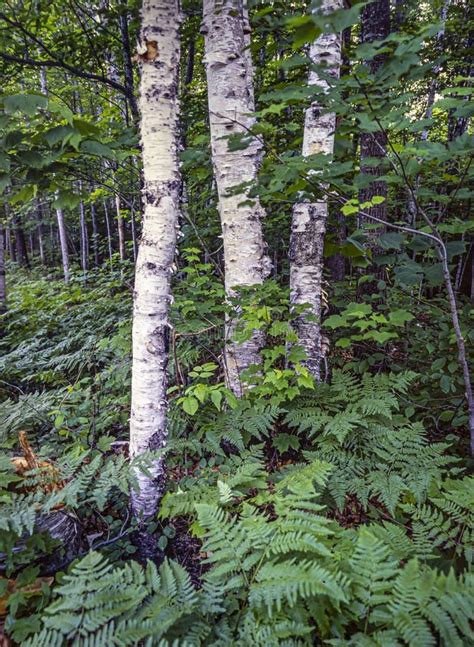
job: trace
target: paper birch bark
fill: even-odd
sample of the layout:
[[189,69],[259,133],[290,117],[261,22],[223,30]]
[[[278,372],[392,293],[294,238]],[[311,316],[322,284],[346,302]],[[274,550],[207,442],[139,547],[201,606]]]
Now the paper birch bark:
[[[225,279],[226,294],[231,298],[239,288],[261,284],[270,271],[270,261],[266,255],[261,220],[265,214],[258,198],[249,199],[249,187],[256,182],[261,154],[261,143],[255,138],[249,137],[249,145],[243,150],[229,150],[228,141],[229,136],[246,135],[255,123],[255,118],[250,115],[254,110],[253,85],[253,69],[249,56],[248,21],[245,17],[242,0],[203,0],[203,20],[201,30],[205,37],[205,62],[207,78],[212,157],[217,188],[224,249]],[[237,396],[241,396],[246,387],[241,378],[242,371],[260,362],[259,351],[262,345],[262,335],[256,332],[249,340],[239,343],[232,340],[238,318],[237,313],[227,319],[225,358],[228,385]],[[247,187],[236,193],[235,188],[240,185]]]
[[[328,213],[328,202],[325,196],[314,202],[301,202],[293,207],[290,247],[290,297],[292,305],[308,306],[295,322],[299,343],[306,352],[306,358],[303,363],[316,380],[320,381],[320,368],[322,351],[320,326],[323,264],[323,251]],[[336,123],[336,114],[325,110],[317,98],[306,111],[302,152],[305,157],[322,153],[329,156],[333,155]],[[308,82],[309,86],[317,86],[319,93],[328,93],[329,83],[318,70],[324,68],[324,75],[335,78],[339,76],[341,61],[341,34],[329,34],[320,35],[311,45],[309,54],[313,65],[318,67],[310,71]],[[342,0],[323,0],[318,11],[327,14],[344,7]]]
[[[161,451],[166,447],[167,439],[166,415],[167,411],[167,369],[168,357],[170,286],[175,254],[180,203],[180,174],[178,156],[178,82],[180,47],[179,33],[180,19],[178,0],[144,0],[142,8],[142,26],[139,56],[141,63],[141,79],[139,101],[141,116],[141,142],[143,158],[143,230],[136,263],[133,326],[132,400],[130,427],[130,455],[133,460],[150,451]],[[133,514],[141,525],[140,550],[143,556],[150,556],[157,550],[153,539],[146,531],[146,522],[155,515],[163,492],[165,475],[163,457],[156,457],[148,464],[147,475],[139,469],[135,470],[138,486],[132,493],[131,503]]]

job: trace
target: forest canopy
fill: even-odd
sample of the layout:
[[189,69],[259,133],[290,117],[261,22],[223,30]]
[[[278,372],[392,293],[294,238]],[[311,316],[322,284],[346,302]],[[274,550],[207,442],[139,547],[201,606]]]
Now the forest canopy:
[[182,0],[5,0],[0,7],[0,520],[0,644],[30,647],[189,647],[210,646],[461,647],[474,644],[473,513],[474,400],[471,371],[474,308],[473,125],[474,14],[468,0]]

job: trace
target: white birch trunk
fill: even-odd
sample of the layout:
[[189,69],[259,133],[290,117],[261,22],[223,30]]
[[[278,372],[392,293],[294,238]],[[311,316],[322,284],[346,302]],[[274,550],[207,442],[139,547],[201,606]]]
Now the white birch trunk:
[[[248,188],[236,195],[231,193],[231,189],[246,182],[249,186],[256,182],[261,154],[261,145],[255,137],[244,150],[229,151],[228,146],[228,136],[246,134],[255,123],[255,118],[248,114],[254,111],[253,84],[253,69],[250,59],[250,52],[245,48],[249,44],[248,25],[241,0],[204,0],[202,31],[205,36],[205,60],[207,79],[212,155],[219,200],[219,210],[223,235],[226,293],[231,297],[238,288],[261,284],[269,273],[270,262],[266,255],[261,220],[265,214],[258,199],[248,200]],[[260,362],[259,351],[262,344],[262,336],[257,333],[249,340],[240,344],[230,341],[236,324],[236,318],[230,318],[226,324],[226,347],[225,354],[228,385],[237,396],[241,396],[245,387],[240,376],[242,371]]]
[[70,276],[69,259],[68,251],[67,234],[64,216],[62,209],[57,209],[56,212],[58,227],[60,244],[65,284],[69,283]]
[[[88,235],[84,202],[81,200],[79,205],[80,209],[80,245],[81,265],[83,272],[87,272],[88,268],[88,258],[89,254]],[[82,193],[82,182],[79,182],[79,192]]]
[[[163,450],[167,442],[166,414],[167,410],[167,373],[169,326],[168,314],[171,297],[170,286],[176,247],[180,198],[180,176],[178,156],[178,123],[179,105],[177,96],[180,46],[179,36],[180,16],[178,0],[143,0],[141,43],[139,50],[141,65],[140,103],[144,185],[143,190],[143,231],[136,264],[133,327],[132,402],[130,426],[130,456],[135,458],[151,450]],[[146,535],[145,522],[156,514],[164,486],[164,463],[162,458],[156,458],[149,469],[149,476],[137,470],[138,487],[132,494],[132,509],[135,516],[142,523],[141,552],[145,556],[154,552],[154,542]]]
[[110,266],[110,270],[113,271],[113,256],[112,239],[112,235],[109,216],[108,212],[107,203],[106,199],[103,204],[104,208],[104,212],[107,234],[107,239],[108,251]]
[[[328,211],[327,198],[322,198],[316,202],[305,202],[294,205],[290,246],[290,276],[291,304],[296,305],[308,304],[307,310],[297,319],[296,326],[299,343],[306,352],[305,365],[316,380],[320,381],[320,368],[322,353],[320,323],[324,241]],[[336,123],[336,113],[325,112],[316,99],[306,111],[302,152],[304,157],[320,153],[333,155]],[[341,61],[341,34],[321,34],[310,47],[310,58],[314,65],[325,66],[325,73],[335,78],[339,76]],[[329,88],[328,82],[320,76],[316,70],[310,70],[308,84],[326,92]],[[343,0],[322,0],[319,11],[328,14],[343,7]]]
[[118,235],[119,254],[122,261],[126,259],[125,244],[125,224],[121,212],[120,196],[117,192],[115,195],[115,204],[117,221]]

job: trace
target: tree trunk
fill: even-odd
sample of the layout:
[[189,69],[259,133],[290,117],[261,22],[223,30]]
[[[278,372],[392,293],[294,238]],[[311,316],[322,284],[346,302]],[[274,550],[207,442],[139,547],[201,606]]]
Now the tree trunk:
[[[439,75],[441,68],[441,64],[438,63],[433,66],[433,77],[430,82],[428,90],[427,104],[424,116],[424,119],[431,119],[436,94],[439,84]],[[435,46],[440,56],[443,52],[443,44],[445,29],[447,14],[449,8],[450,0],[445,0],[441,12],[441,29],[437,32]],[[428,124],[423,129],[420,140],[425,141],[428,139],[429,129]]]
[[[6,285],[5,262],[4,252],[5,248],[5,239],[3,225],[0,220],[0,315],[6,312]],[[1,329],[0,334],[1,336]]]
[[132,246],[133,256],[134,262],[136,262],[137,256],[137,238],[136,231],[135,212],[134,205],[132,202],[130,213],[130,220],[132,240]]
[[[328,201],[326,196],[312,203],[304,202],[295,205],[293,210],[290,246],[290,280],[291,304],[296,305],[308,305],[306,311],[299,316],[295,324],[299,343],[306,352],[304,364],[318,382],[320,378],[320,367],[322,355],[320,323],[324,241],[328,211]],[[309,156],[321,153],[329,156],[333,156],[336,121],[335,112],[325,112],[322,104],[316,99],[306,111],[303,142],[303,156]],[[325,72],[335,79],[339,77],[341,62],[341,34],[321,34],[310,47],[310,57],[313,64],[317,66],[325,65]],[[309,85],[317,86],[321,92],[327,92],[329,88],[328,82],[320,77],[317,70],[311,70],[308,81]],[[342,0],[323,0],[319,11],[328,14],[343,7]]]
[[112,235],[109,216],[108,211],[107,202],[108,201],[104,200],[104,212],[107,234],[107,240],[108,250],[110,265],[110,269],[113,270],[113,254],[112,239]]
[[[130,456],[135,459],[148,451],[159,451],[165,448],[167,441],[167,368],[168,358],[170,285],[176,248],[180,202],[180,177],[178,153],[178,124],[179,106],[177,93],[178,89],[180,42],[179,38],[180,16],[178,0],[144,0],[142,8],[142,31],[139,51],[142,71],[139,101],[141,116],[141,141],[143,156],[144,187],[143,192],[143,232],[136,263],[133,331],[132,400],[130,426]],[[156,543],[146,531],[146,522],[155,516],[164,488],[165,473],[163,456],[147,465],[148,473],[136,470],[138,487],[133,491],[131,501],[133,514],[141,525],[139,536],[139,549],[142,557],[152,557],[157,551]]]
[[[359,199],[361,203],[369,202],[375,196],[387,197],[387,186],[385,181],[379,179],[384,173],[382,160],[386,157],[386,136],[384,132],[377,131],[372,133],[361,133],[360,142],[361,172],[371,179],[369,184],[359,192]],[[377,0],[363,7],[361,14],[361,42],[367,43],[386,38],[390,32],[390,0]],[[368,241],[367,246],[371,251],[373,255],[377,253],[377,239],[384,231],[384,225],[375,229],[367,230]],[[363,208],[364,212],[384,221],[386,220],[386,201],[369,208]],[[375,74],[383,63],[386,57],[382,53],[367,62],[371,74]],[[360,213],[358,221],[359,227],[375,223]],[[381,160],[375,165],[366,163],[375,159]],[[365,288],[371,290],[370,284],[364,283]]]
[[[344,281],[346,269],[346,260],[342,253],[337,252],[328,258],[326,264],[330,274],[331,282],[339,282]],[[345,242],[347,235],[346,219],[339,209],[336,208],[332,224],[329,225],[329,230],[333,237],[336,244],[341,245]]]
[[97,224],[97,220],[95,206],[92,202],[91,207],[91,213],[92,235],[92,243],[94,258],[94,264],[97,268],[99,265],[99,233]]
[[[81,199],[80,204],[80,244],[81,266],[83,272],[87,272],[88,268],[88,254],[89,250],[87,225],[86,218],[85,207],[83,202]],[[82,193],[82,185],[80,185],[80,190]]]
[[36,203],[36,211],[37,227],[38,243],[40,259],[42,264],[45,265],[44,237],[43,212],[42,204],[39,198]]
[[[9,257],[11,261],[16,262],[16,251],[15,246],[12,241],[11,229],[10,228],[7,223],[6,229],[5,227],[6,243],[6,247]],[[6,213],[8,219],[8,212],[6,208]]]
[[69,260],[68,249],[67,236],[67,232],[64,218],[64,214],[62,209],[57,209],[56,212],[61,252],[63,266],[64,276],[64,280],[66,284],[69,283],[70,275]]
[[[261,223],[264,213],[258,198],[249,199],[249,186],[256,182],[262,146],[257,139],[248,137],[248,146],[242,150],[228,150],[228,136],[248,135],[248,131],[255,123],[255,119],[248,114],[254,111],[252,69],[249,63],[249,52],[245,50],[247,38],[244,32],[245,23],[242,3],[231,0],[204,0],[204,14],[202,28],[205,38],[205,60],[207,79],[212,156],[219,201],[219,210],[223,235],[226,294],[233,297],[239,288],[261,284],[269,274],[270,262],[266,255]],[[245,387],[240,377],[243,370],[260,362],[259,351],[262,344],[262,334],[255,333],[248,341],[237,343],[231,340],[236,327],[238,314],[226,321],[226,345],[225,354],[228,385],[237,396],[242,395]],[[236,194],[235,187],[245,183],[246,187]]]
[[187,56],[185,78],[184,82],[186,86],[189,86],[192,82],[194,74],[195,50],[195,40],[192,34],[190,37]]
[[119,25],[121,37],[124,72],[125,86],[127,90],[127,96],[132,116],[135,123],[138,122],[139,116],[137,104],[134,92],[134,82],[133,69],[129,36],[128,23],[127,5],[125,4],[120,7]]
[[24,267],[30,268],[30,264],[27,251],[25,236],[23,228],[19,222],[17,216],[13,216],[13,222],[15,242],[16,252],[16,257],[19,264]]
[[120,196],[117,192],[115,195],[115,203],[117,222],[118,234],[119,254],[122,261],[126,259],[125,244],[125,225],[121,211]]

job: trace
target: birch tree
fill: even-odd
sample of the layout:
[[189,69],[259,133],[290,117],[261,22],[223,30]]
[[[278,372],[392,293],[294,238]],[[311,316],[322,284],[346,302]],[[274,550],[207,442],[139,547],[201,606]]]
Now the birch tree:
[[61,253],[65,283],[68,283],[70,278],[69,256],[68,252],[67,233],[63,210],[59,208],[56,211],[56,216],[57,220]]
[[[133,460],[146,452],[163,450],[167,442],[166,414],[167,410],[167,375],[169,324],[170,283],[175,254],[180,204],[180,174],[178,158],[178,82],[180,47],[179,33],[180,19],[178,0],[144,0],[142,8],[142,26],[139,53],[141,64],[141,78],[139,104],[141,115],[141,140],[143,159],[143,231],[136,264],[133,327],[132,399],[130,429],[130,454]],[[163,458],[155,458],[146,473],[136,469],[138,487],[132,494],[132,509],[141,526],[140,550],[143,556],[151,556],[155,550],[154,540],[146,533],[146,522],[155,514],[163,492],[165,475]]]
[[[241,0],[204,0],[202,31],[205,37],[205,61],[207,80],[212,156],[219,201],[219,210],[223,237],[226,293],[231,298],[239,288],[261,284],[269,273],[270,263],[266,256],[261,221],[265,213],[257,197],[249,201],[248,188],[256,181],[261,153],[261,144],[254,138],[249,138],[247,148],[239,150],[229,150],[228,141],[230,136],[246,135],[255,123],[255,118],[250,115],[255,109],[253,94],[253,70],[248,49],[248,21],[244,14],[245,9]],[[245,388],[240,374],[250,366],[259,363],[259,350],[262,344],[262,336],[257,332],[248,340],[241,343],[232,340],[237,321],[237,314],[227,319],[225,358],[228,385],[237,396],[241,396]],[[246,185],[239,193],[234,189],[241,185]]]
[[[306,358],[304,363],[312,375],[319,381],[320,377],[321,347],[321,336],[320,327],[324,240],[328,213],[328,204],[327,197],[323,197],[314,202],[303,202],[296,204],[293,210],[290,246],[290,280],[291,302],[294,306],[308,304],[306,309],[296,322],[296,327],[299,343],[306,352]],[[321,101],[316,99],[306,111],[302,152],[305,157],[321,153],[329,156],[333,155],[336,123],[336,116],[334,112],[325,111]],[[341,61],[341,34],[322,33],[311,45],[309,55],[314,68],[310,72],[308,82],[310,86],[315,86],[320,94],[328,92],[329,84],[319,71],[324,66],[324,76],[339,77]],[[318,10],[325,15],[343,7],[343,0],[323,0]]]

